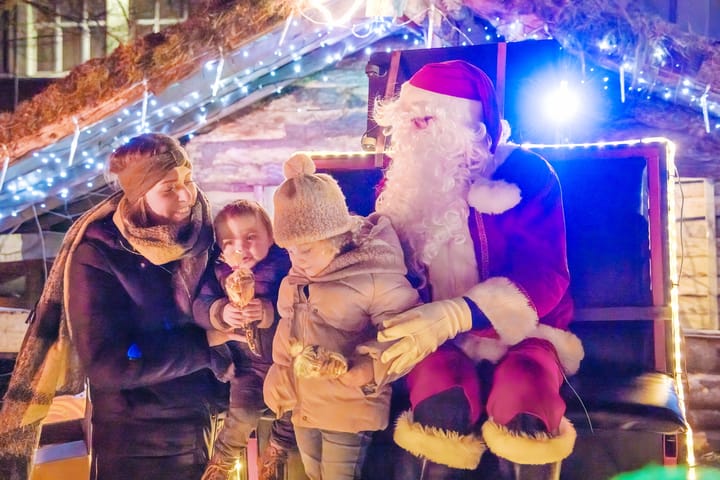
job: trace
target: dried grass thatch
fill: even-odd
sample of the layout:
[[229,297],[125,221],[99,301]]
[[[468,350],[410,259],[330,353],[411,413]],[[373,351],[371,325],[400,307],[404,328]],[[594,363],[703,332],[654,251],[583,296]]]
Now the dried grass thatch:
[[[285,19],[292,9],[302,7],[302,0],[291,2],[280,0],[207,0],[205,4],[185,22],[119,47],[108,57],[89,61],[73,69],[67,77],[52,84],[39,95],[19,105],[14,114],[0,114],[0,146],[6,146],[12,162],[31,151],[46,146],[74,132],[76,120],[81,126],[93,123],[142,97],[146,80],[150,92],[159,93],[172,83],[199,69],[206,61],[219,57],[221,50],[226,52],[236,49]],[[631,61],[636,71],[643,70],[651,85],[675,86],[676,93],[684,79],[691,78],[697,88],[708,88],[708,102],[720,103],[720,85],[712,83],[720,77],[720,46],[706,38],[681,31],[678,27],[648,14],[638,2],[593,0],[585,1],[551,0],[461,0],[464,5],[484,19],[500,19],[498,30],[509,41],[520,40],[512,35],[548,34],[558,39],[570,52],[591,63],[617,70],[624,62]],[[683,129],[678,130],[677,135],[685,145],[688,159],[709,162],[720,153],[720,141],[717,134],[707,135],[695,104],[695,114],[681,98],[674,98],[669,105],[636,105],[637,124],[651,132],[667,129],[668,108],[682,111],[673,115],[689,119]],[[654,53],[659,49],[666,53],[662,61]],[[610,50],[597,47],[602,41],[611,46]],[[522,29],[510,28],[514,21],[520,22]]]
[[145,80],[151,92],[158,93],[174,82],[198,70],[206,61],[219,57],[221,51],[227,52],[235,49],[283,21],[291,11],[290,2],[279,0],[238,0],[226,2],[219,0],[207,0],[187,21],[167,28],[160,33],[150,34],[130,44],[121,45],[107,57],[91,60],[76,67],[65,77],[51,84],[43,92],[20,104],[14,113],[0,114],[0,144],[6,146],[12,162],[27,153],[71,134],[75,127],[74,118],[80,126],[92,124],[126,104],[142,99]]

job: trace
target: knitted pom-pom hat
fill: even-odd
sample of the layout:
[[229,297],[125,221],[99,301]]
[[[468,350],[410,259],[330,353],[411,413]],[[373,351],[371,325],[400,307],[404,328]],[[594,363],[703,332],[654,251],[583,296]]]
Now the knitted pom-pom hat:
[[351,219],[344,195],[335,179],[326,174],[316,173],[315,165],[310,157],[304,154],[295,154],[284,163],[283,169],[286,180],[279,186],[274,195],[274,216],[273,223],[275,242],[282,247],[306,243],[329,238],[351,230]]

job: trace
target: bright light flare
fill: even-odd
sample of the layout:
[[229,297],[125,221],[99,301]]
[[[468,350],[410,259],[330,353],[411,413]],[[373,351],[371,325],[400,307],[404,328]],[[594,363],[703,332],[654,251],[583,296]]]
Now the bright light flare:
[[550,121],[556,124],[565,124],[572,120],[578,112],[580,104],[578,94],[570,88],[567,80],[562,80],[558,88],[548,94],[545,98],[543,103],[545,115]]

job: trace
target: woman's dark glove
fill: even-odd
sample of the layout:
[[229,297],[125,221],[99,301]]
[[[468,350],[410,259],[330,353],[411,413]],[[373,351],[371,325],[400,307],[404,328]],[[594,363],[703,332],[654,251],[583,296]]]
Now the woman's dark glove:
[[211,348],[210,355],[210,367],[217,379],[223,382],[227,382],[235,376],[235,370],[231,350],[227,344],[223,344]]

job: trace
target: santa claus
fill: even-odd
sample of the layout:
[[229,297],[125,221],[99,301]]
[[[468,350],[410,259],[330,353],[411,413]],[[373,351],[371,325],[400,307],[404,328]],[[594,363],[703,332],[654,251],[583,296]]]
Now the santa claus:
[[[405,374],[412,408],[397,420],[394,441],[411,455],[401,463],[395,478],[462,478],[477,467],[486,448],[501,459],[502,470],[513,477],[532,472],[546,478],[558,478],[560,462],[572,452],[577,434],[564,415],[566,406],[559,392],[565,376],[576,372],[584,353],[580,340],[566,329],[574,313],[569,287],[564,218],[559,180],[549,164],[536,154],[505,142],[510,135],[506,122],[501,121],[492,81],[482,70],[462,60],[425,65],[403,85],[397,99],[377,105],[375,119],[392,137],[391,162],[376,210],[390,217],[402,240],[410,273],[417,278],[427,303],[385,323],[377,340],[394,343],[382,356],[396,374]],[[478,375],[480,362],[492,363],[490,379]]]

